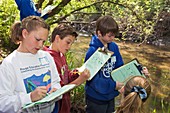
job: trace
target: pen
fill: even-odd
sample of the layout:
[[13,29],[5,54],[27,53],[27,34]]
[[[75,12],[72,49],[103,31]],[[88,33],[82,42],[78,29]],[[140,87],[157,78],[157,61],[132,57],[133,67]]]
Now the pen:
[[79,74],[80,76],[81,72],[71,72],[74,74]]

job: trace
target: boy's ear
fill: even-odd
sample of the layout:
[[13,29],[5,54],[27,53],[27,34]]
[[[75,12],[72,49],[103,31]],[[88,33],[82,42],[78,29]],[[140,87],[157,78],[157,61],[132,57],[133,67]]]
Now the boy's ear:
[[23,28],[22,33],[23,38],[26,38],[28,34],[28,32],[25,28],[24,30]]
[[100,31],[98,29],[97,34],[100,38],[102,35]]
[[58,35],[55,36],[55,41],[59,42],[58,41],[60,40],[60,36]]

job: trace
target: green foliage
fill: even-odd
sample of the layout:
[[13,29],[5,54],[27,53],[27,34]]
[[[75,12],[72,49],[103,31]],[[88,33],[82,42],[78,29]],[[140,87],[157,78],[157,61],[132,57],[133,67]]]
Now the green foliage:
[[[58,18],[68,15],[64,20],[69,21],[75,20],[79,20],[87,22],[94,20],[99,16],[108,14],[113,16],[117,21],[119,23],[120,29],[123,35],[123,39],[126,39],[127,37],[134,38],[135,41],[142,41],[147,39],[154,31],[153,27],[155,26],[158,19],[158,17],[161,11],[163,11],[170,12],[170,5],[169,0],[138,0],[140,1],[132,0],[102,0],[89,0],[72,0],[64,7],[62,7],[62,10],[58,13],[52,17],[48,18],[46,22],[49,23],[55,22]],[[0,3],[0,43],[2,43],[4,47],[13,47],[9,38],[10,32],[10,26],[17,20],[19,20],[19,12],[16,5],[14,0],[1,0]],[[72,102],[75,103],[79,103],[84,101],[84,87],[82,84],[81,86],[72,91]],[[67,61],[69,65],[69,69],[73,69],[79,66],[83,63],[84,59],[82,59],[79,63],[77,59],[76,59],[71,51],[69,51],[66,56],[67,56]],[[168,104],[165,97],[163,97],[162,101],[158,102],[158,100],[157,99],[153,100],[153,105],[158,106],[160,106],[156,104],[159,103],[162,108],[162,112],[170,112],[170,104]],[[163,72],[165,73],[162,77],[160,81],[165,83],[164,85],[168,86],[169,84],[167,77],[168,79],[169,72]],[[53,4],[57,6],[63,0],[55,0]],[[42,6],[43,9],[49,1],[50,0],[45,0],[45,1]],[[157,108],[154,108],[156,109],[152,109],[153,113],[157,113],[159,112]],[[96,12],[96,14],[101,13],[97,16],[94,16]],[[86,7],[86,6],[90,6],[86,8],[81,7]],[[83,9],[80,10],[76,10],[79,9],[81,8]],[[49,45],[49,42],[45,43]],[[36,0],[37,3],[38,0]],[[81,104],[76,104],[79,105]]]
[[16,6],[14,2],[14,0],[3,0],[1,1],[2,3],[0,5],[0,12],[1,10],[0,17],[0,33],[1,31],[0,38],[1,42],[2,40],[2,45],[7,47],[11,47],[11,49],[13,45],[11,45],[11,42],[9,38],[10,34],[10,28],[11,26],[17,18],[18,16],[16,15],[18,11]]
[[[81,85],[71,91],[71,102],[73,106],[72,106],[71,110],[75,112],[76,113],[79,111],[84,109],[85,108],[81,108],[85,106],[85,103],[84,98],[85,100],[84,95],[84,84]],[[70,70],[77,68],[76,64],[74,63],[75,61],[75,57],[71,51],[69,51],[68,53],[67,51],[66,57],[68,65]],[[79,64],[82,65],[84,61],[83,61]]]
[[72,52],[70,51],[69,50],[66,54],[67,63],[70,70],[74,69],[75,68],[74,57]]

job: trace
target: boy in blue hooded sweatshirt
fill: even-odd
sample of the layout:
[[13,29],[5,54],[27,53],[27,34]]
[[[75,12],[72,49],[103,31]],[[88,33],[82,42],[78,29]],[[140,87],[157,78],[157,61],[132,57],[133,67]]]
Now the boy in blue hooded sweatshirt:
[[85,90],[86,100],[86,105],[87,105],[86,109],[86,113],[112,113],[114,110],[114,98],[119,95],[118,89],[119,90],[123,85],[123,83],[117,82],[111,79],[111,72],[115,69],[123,65],[124,64],[122,58],[121,54],[120,54],[118,46],[116,43],[112,42],[115,37],[118,33],[119,32],[118,25],[114,19],[110,16],[103,16],[98,19],[96,23],[96,35],[93,35],[89,46],[90,46],[86,54],[85,61],[87,61],[92,54],[100,47],[100,48],[104,47],[108,49],[110,51],[114,52],[114,53],[104,66],[102,67],[94,77],[92,80],[86,82]]
[[[34,15],[35,16],[41,16],[41,11],[37,10],[33,1],[31,0],[15,0],[16,4],[17,4],[18,8],[20,11],[20,19],[21,21],[28,16]],[[44,20],[48,18],[48,14],[47,14],[42,17]]]

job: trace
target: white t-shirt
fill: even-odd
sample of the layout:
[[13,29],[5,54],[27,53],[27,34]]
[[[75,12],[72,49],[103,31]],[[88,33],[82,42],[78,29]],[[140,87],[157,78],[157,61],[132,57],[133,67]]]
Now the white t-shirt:
[[40,50],[35,54],[18,52],[16,49],[15,51],[5,58],[0,66],[0,113],[16,113],[20,112],[21,107],[26,104],[31,103],[30,92],[34,90],[36,87],[41,86],[46,86],[49,88],[48,91],[52,88],[57,88],[58,90],[61,86],[60,85],[60,78],[54,62],[52,56],[48,53],[44,51]]

